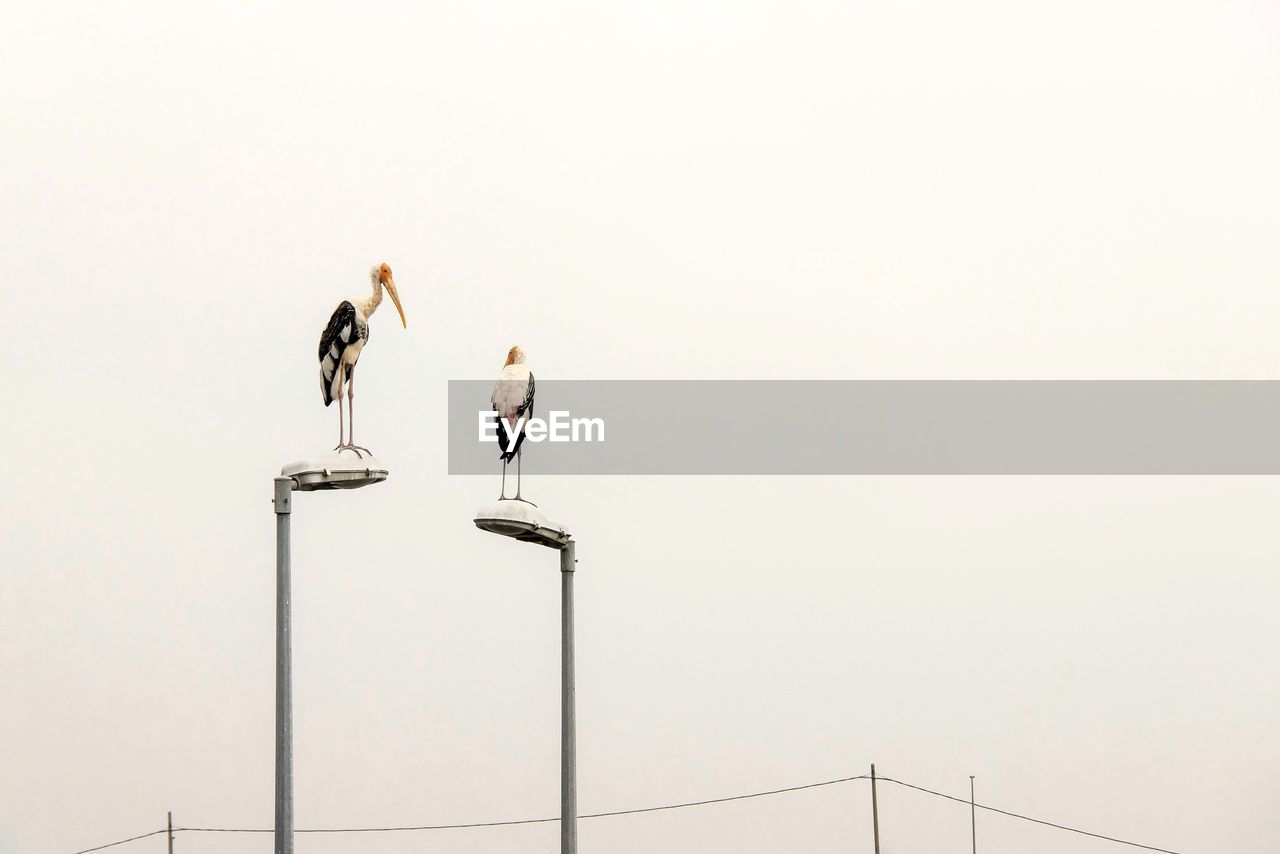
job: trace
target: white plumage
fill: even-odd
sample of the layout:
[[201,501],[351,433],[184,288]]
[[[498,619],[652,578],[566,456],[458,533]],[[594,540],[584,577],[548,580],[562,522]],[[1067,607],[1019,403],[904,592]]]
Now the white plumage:
[[509,351],[507,359],[491,394],[491,405],[498,418],[498,433],[500,448],[500,457],[503,463],[503,476],[500,500],[505,499],[505,465],[513,458],[517,459],[518,473],[516,500],[520,500],[522,446],[526,433],[527,419],[534,415],[535,379],[525,362],[525,353],[521,347],[513,346]]
[[501,418],[508,422],[514,422],[525,405],[529,388],[531,373],[526,364],[519,363],[504,366],[491,396],[491,405]]

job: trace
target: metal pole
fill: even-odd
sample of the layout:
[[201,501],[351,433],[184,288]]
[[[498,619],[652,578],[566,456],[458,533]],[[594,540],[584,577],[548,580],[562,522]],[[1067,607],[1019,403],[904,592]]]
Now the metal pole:
[[277,623],[276,640],[276,747],[275,780],[275,854],[293,854],[292,716],[291,675],[291,572],[290,527],[292,477],[279,477],[274,480],[274,511],[276,515]]
[[972,846],[973,854],[976,854],[976,807],[974,797],[974,775],[970,775],[971,789],[971,820]]
[[878,822],[878,807],[877,798],[876,775],[874,763],[871,764],[871,783],[873,818],[873,827],[874,849],[875,854],[880,854],[880,848]]
[[172,813],[170,810],[167,815],[168,843],[168,854],[173,854],[173,832]]
[[561,854],[577,854],[576,818],[576,738],[573,581],[575,569],[575,543],[571,540],[560,549],[560,562],[562,581],[562,652],[561,813]]

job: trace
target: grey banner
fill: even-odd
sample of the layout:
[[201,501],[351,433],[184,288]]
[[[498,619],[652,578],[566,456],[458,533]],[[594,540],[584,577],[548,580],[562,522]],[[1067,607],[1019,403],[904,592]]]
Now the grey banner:
[[[1280,474],[1280,382],[1262,381],[562,381],[538,379],[534,416],[549,420],[553,410],[562,412],[562,431],[568,434],[570,419],[600,419],[604,441],[586,441],[586,427],[580,424],[579,441],[524,443],[524,470],[540,474],[710,474],[942,474],[1049,475]],[[479,415],[488,411],[493,381],[449,381],[449,474],[492,474],[500,469],[497,444],[479,442]]]

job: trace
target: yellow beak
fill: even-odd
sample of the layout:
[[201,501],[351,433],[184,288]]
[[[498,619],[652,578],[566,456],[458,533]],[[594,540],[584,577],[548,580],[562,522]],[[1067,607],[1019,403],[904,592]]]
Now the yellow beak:
[[386,283],[386,288],[402,320],[402,327],[407,328],[407,323],[394,281],[391,277]]

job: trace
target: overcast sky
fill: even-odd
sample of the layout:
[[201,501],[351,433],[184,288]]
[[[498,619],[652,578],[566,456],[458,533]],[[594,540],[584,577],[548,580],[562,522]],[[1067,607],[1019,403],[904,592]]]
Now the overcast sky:
[[[497,494],[498,478],[446,476],[446,380],[495,377],[512,343],[545,378],[1276,378],[1280,364],[1280,12],[1268,2],[971,3],[350,4],[0,3],[0,268],[4,353],[0,511],[0,852],[60,854],[158,828],[171,808],[179,825],[272,826],[274,581],[271,479],[282,464],[333,445],[337,413],[320,405],[315,340],[338,300],[367,294],[369,265],[388,260],[401,290],[408,330],[384,307],[361,362],[358,433],[392,468],[387,484],[353,493],[299,496],[294,515],[296,766],[298,827],[449,823],[550,816],[558,813],[558,583],[554,555],[478,533],[470,514]],[[976,774],[979,801],[1187,853],[1280,848],[1276,532],[1280,485],[1275,478],[540,478],[532,455],[524,491],[578,534],[579,804],[584,813],[694,800],[859,774],[868,768],[959,795]],[[869,852],[869,792],[853,783],[734,804],[582,822],[583,852]],[[557,827],[298,838],[299,852],[520,852],[557,850]],[[968,809],[906,790],[880,792],[885,852],[967,852]],[[1116,846],[986,814],[978,826],[981,851],[1105,854]],[[269,853],[271,836],[185,835],[181,854]],[[162,852],[159,836],[115,850]]]

